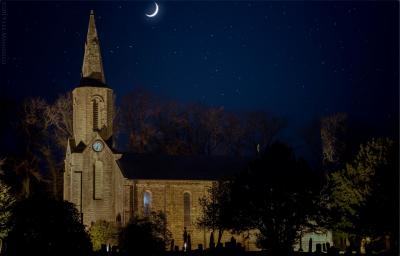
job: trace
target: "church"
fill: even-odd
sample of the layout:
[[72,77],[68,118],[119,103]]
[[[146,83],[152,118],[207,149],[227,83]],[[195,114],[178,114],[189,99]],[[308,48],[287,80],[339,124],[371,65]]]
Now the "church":
[[[221,156],[182,156],[150,155],[119,152],[112,147],[113,133],[114,105],[113,89],[106,83],[101,54],[99,40],[96,29],[93,10],[90,15],[80,82],[72,91],[73,109],[73,137],[69,138],[66,152],[64,178],[63,195],[64,199],[75,204],[85,226],[90,227],[96,220],[104,220],[120,226],[126,225],[133,216],[143,217],[154,211],[162,211],[166,216],[168,228],[171,232],[174,243],[181,251],[184,244],[183,237],[184,229],[190,234],[192,247],[195,250],[200,244],[204,248],[209,248],[210,230],[201,229],[195,224],[202,213],[199,199],[208,195],[208,190],[214,182],[222,178],[227,178],[240,171],[246,164],[243,160],[229,158]],[[237,242],[242,244],[246,250],[255,250],[255,236],[235,235]],[[224,234],[222,242],[230,241],[232,234]]]

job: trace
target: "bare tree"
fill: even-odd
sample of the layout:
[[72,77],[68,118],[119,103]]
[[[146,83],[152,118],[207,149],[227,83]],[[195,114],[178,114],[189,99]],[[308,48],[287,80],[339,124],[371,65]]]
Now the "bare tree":
[[67,144],[67,139],[72,136],[72,108],[71,93],[59,96],[53,104],[49,104],[44,100],[40,98],[31,98],[26,100],[22,106],[20,126],[21,131],[25,139],[25,152],[21,159],[17,160],[14,169],[16,173],[22,180],[22,188],[21,192],[24,197],[31,195],[31,187],[32,177],[35,181],[47,183],[54,198],[59,198],[61,189],[63,160]]
[[[63,161],[63,157],[56,157],[58,151],[60,156],[65,156],[68,138],[73,138],[73,116],[72,97],[70,92],[67,93],[59,96],[53,104],[48,106],[48,111],[46,111],[47,115],[45,116],[51,125],[48,130],[49,136],[49,145],[41,147],[42,154],[47,163],[51,180],[51,190],[55,198],[61,197]],[[57,145],[58,150],[52,147],[53,144]]]
[[157,129],[154,125],[154,120],[159,111],[159,107],[151,94],[145,90],[139,89],[125,96],[122,100],[121,112],[120,119],[121,131],[127,133],[129,141],[129,150],[141,153],[148,152],[151,148],[152,144],[151,143],[156,136]]
[[46,120],[47,118],[52,126],[52,135],[51,133],[52,138],[65,153],[68,138],[73,138],[73,119],[72,100],[71,93],[69,92],[58,97],[54,104],[48,106],[48,110],[44,113],[47,113]]
[[338,164],[342,158],[346,148],[345,136],[347,129],[347,114],[343,113],[338,113],[325,117],[321,119],[321,137],[322,147],[323,161],[324,165]]
[[263,150],[273,143],[281,131],[286,125],[285,121],[281,118],[275,117],[265,112],[261,111],[254,112],[250,112],[245,115],[245,133],[248,149],[252,152]]
[[224,139],[224,143],[223,144],[224,148],[224,152],[228,155],[233,155],[237,156],[242,155],[245,145],[245,131],[244,127],[243,122],[236,114],[232,113],[226,112],[224,116],[222,131]]
[[138,89],[123,98],[120,115],[121,130],[129,139],[129,150],[140,153],[163,153],[173,155],[241,155],[255,152],[257,145],[265,148],[273,141],[285,125],[282,119],[275,117],[264,112],[253,112],[240,116],[234,113],[228,113],[221,107],[211,107],[200,104],[179,104],[173,101],[161,101],[149,92],[142,89]]
[[22,108],[20,127],[25,139],[25,152],[22,159],[14,159],[13,164],[13,170],[17,176],[21,183],[20,191],[20,195],[25,198],[30,196],[32,192],[32,182],[41,182],[45,180],[39,170],[40,160],[48,144],[47,141],[49,137],[49,133],[48,131],[51,124],[50,120],[48,118],[49,110],[49,106],[42,98],[31,98],[24,101]]

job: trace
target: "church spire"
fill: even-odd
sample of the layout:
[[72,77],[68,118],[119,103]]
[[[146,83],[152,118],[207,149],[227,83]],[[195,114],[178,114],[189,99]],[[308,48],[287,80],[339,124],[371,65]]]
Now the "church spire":
[[92,9],[91,11],[89,21],[88,31],[85,46],[84,58],[82,67],[81,80],[81,85],[105,85],[105,78],[104,74],[99,41],[96,29],[95,22],[94,13]]

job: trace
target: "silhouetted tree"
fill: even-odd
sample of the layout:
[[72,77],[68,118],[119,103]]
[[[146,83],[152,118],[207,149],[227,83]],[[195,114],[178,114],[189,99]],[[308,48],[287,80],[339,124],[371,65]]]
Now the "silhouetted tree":
[[307,228],[313,229],[317,226],[316,217],[319,209],[318,204],[318,196],[321,183],[317,176],[313,174],[304,160],[296,159],[292,149],[285,145],[280,143],[274,143],[267,148],[260,158],[253,162],[248,170],[240,174],[233,183],[231,190],[231,196],[233,204],[232,211],[234,227],[239,231],[255,229],[259,231],[258,240],[258,245],[271,253],[271,255],[287,255],[292,249],[293,244],[300,234],[300,230]]
[[210,187],[206,196],[200,198],[199,202],[202,210],[202,214],[197,221],[197,225],[201,228],[203,228],[211,230],[213,235],[218,230],[217,244],[221,243],[221,239],[224,231],[233,229],[232,216],[233,211],[231,210],[232,204],[230,196],[230,187],[231,183],[228,181],[222,181],[213,183],[212,187]]
[[152,212],[149,217],[142,218],[134,217],[127,226],[122,229],[119,238],[119,245],[122,251],[130,255],[138,254],[139,255],[159,255],[166,250],[166,246],[170,244],[171,238],[171,234],[166,225],[166,218],[164,214],[160,212],[158,213]]
[[12,229],[7,238],[7,244],[6,255],[14,256],[21,255],[90,255],[92,249],[89,236],[80,220],[80,216],[73,204],[65,201],[57,201],[52,199],[36,198],[30,198],[18,202],[15,206],[12,217]]

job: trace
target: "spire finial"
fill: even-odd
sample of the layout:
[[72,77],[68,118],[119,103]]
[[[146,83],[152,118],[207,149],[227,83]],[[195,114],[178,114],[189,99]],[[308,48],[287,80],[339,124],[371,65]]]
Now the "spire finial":
[[99,41],[95,24],[94,12],[95,11],[91,10],[90,14],[88,30],[85,46],[84,60],[83,61],[82,69],[81,85],[86,85],[82,83],[86,83],[90,82],[91,84],[98,83],[105,84],[105,78],[104,74],[101,54]]

